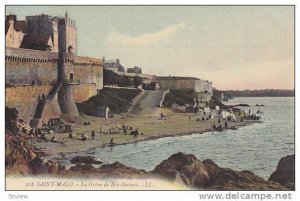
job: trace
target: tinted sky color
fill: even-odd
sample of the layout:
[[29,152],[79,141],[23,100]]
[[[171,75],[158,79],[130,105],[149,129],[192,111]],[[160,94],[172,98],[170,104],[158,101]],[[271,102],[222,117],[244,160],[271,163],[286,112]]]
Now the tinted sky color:
[[63,16],[67,10],[70,17],[75,20],[78,31],[78,54],[85,56],[113,58],[119,58],[125,67],[141,66],[146,74],[192,76],[212,81],[214,86],[219,89],[264,89],[268,88],[285,89],[294,89],[294,7],[290,6],[6,6],[7,14],[12,13],[17,15],[19,19],[24,19],[26,15],[48,14],[52,16],[58,15]]

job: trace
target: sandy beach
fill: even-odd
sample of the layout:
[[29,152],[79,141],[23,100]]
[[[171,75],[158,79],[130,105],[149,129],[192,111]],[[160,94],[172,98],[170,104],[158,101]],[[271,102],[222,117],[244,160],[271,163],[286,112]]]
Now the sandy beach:
[[[34,138],[32,142],[34,146],[49,155],[61,155],[65,153],[78,152],[86,151],[92,148],[109,146],[110,141],[113,137],[114,146],[147,140],[151,140],[164,137],[188,135],[193,134],[199,134],[212,131],[212,126],[214,122],[216,126],[218,126],[217,119],[205,121],[196,121],[198,115],[189,113],[175,113],[168,109],[162,108],[148,108],[148,110],[141,112],[126,114],[115,115],[114,117],[110,119],[100,118],[92,116],[81,115],[79,120],[77,123],[71,124],[76,128],[72,133],[74,138],[69,138],[69,133],[59,133],[47,134],[46,137],[48,141],[44,141]],[[135,139],[133,135],[130,135],[130,129],[126,136],[121,129],[122,125],[130,127],[131,126],[133,130],[138,129],[139,135]],[[228,128],[235,128],[247,125],[256,122],[254,121],[247,121],[241,122],[228,122]],[[56,143],[50,142],[50,140],[53,136],[61,142],[64,138],[64,143]],[[86,141],[81,141],[79,136],[83,133],[89,137]],[[159,117],[162,112],[166,116],[166,120],[159,120]],[[93,130],[96,135],[94,140],[90,137]],[[86,121],[90,122],[90,125],[83,125]],[[224,122],[222,120],[220,124],[224,126]],[[107,132],[111,129],[111,133]]]

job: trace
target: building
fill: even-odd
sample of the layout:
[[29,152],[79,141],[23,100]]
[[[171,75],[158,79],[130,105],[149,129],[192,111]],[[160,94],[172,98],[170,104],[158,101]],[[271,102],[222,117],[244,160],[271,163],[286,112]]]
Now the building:
[[157,78],[158,84],[159,82],[160,89],[166,90],[171,89],[179,90],[192,91],[196,93],[197,95],[197,99],[201,102],[206,102],[210,100],[213,95],[213,88],[212,83],[206,80],[202,80],[197,78],[191,77],[185,77],[165,76],[158,76]]
[[111,118],[111,115],[110,108],[106,106],[98,106],[96,109],[96,115],[97,117],[106,118]]
[[17,22],[17,17],[14,15],[8,15],[7,17],[6,15],[5,29],[6,47],[16,48],[20,48],[22,42],[25,34],[24,33],[24,21],[23,23],[19,22]]
[[132,68],[127,68],[127,72],[130,73],[142,74],[142,69],[139,67],[136,66]]
[[51,17],[48,15],[27,16],[24,21],[18,21],[16,16],[10,15],[6,17],[6,40],[5,71],[6,75],[5,80],[6,106],[16,108],[19,112],[19,116],[33,127],[38,127],[42,121],[46,122],[51,118],[63,118],[69,120],[75,118],[79,115],[75,102],[82,102],[97,94],[97,92],[103,88],[103,66],[102,59],[87,57],[77,56],[77,43],[75,22],[69,18],[67,12],[64,17]]
[[77,55],[77,41],[75,21],[71,20],[66,12],[64,17],[53,17],[44,14],[40,15],[32,16],[26,16],[26,19],[22,21],[18,21],[16,15],[10,15],[6,17],[6,47],[30,49],[46,51],[53,52],[67,52],[72,54]]
[[103,66],[105,69],[110,70],[114,72],[124,72],[125,70],[125,68],[120,64],[120,60],[119,59],[113,60],[114,59],[106,60],[105,57],[103,57]]

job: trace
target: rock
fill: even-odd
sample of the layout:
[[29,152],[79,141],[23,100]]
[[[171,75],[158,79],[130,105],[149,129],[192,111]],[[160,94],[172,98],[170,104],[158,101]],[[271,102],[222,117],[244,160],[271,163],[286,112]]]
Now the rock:
[[44,162],[40,157],[37,157],[35,158],[29,162],[29,165],[31,169],[33,175],[34,174],[43,174],[47,172],[47,170],[46,166]]
[[182,179],[188,186],[195,187],[193,186],[200,187],[207,185],[209,181],[209,177],[208,173],[205,168],[204,164],[200,161],[193,155],[189,154],[187,155],[180,152],[176,154],[174,154],[166,160],[165,160],[155,168],[153,172],[154,174],[158,174],[168,179],[173,180],[174,180],[174,177],[169,173],[173,171],[174,171],[178,172],[181,176]]
[[73,158],[69,161],[72,162],[74,164],[82,163],[91,164],[102,164],[102,162],[94,159],[93,157],[89,156],[77,156]]
[[112,176],[112,177],[131,178],[135,178],[146,177],[148,174],[145,170],[132,168],[132,167],[125,166],[124,164],[117,162],[116,162],[112,164],[105,164],[99,167],[98,170],[99,173],[106,175],[109,177]]
[[19,174],[24,175],[29,174],[31,173],[31,169],[29,165],[29,162],[35,158],[37,156],[33,147],[29,144],[27,138],[26,140],[27,134],[19,133],[20,134],[15,134],[10,130],[6,130],[5,139],[5,161],[6,173],[9,174]]
[[272,173],[269,179],[269,181],[274,181],[279,183],[283,185],[292,190],[295,190],[295,155],[290,155],[285,157],[284,157],[280,160],[276,170]]
[[246,104],[239,104],[235,105],[236,108],[238,106],[243,107],[250,107],[250,105]]
[[226,168],[221,168],[211,160],[204,160],[203,162],[197,159],[194,155],[188,154],[184,154],[180,152],[173,155],[166,160],[165,160],[154,169],[153,173],[167,179],[172,180],[170,181],[178,180],[177,176],[180,176],[183,183],[192,188],[200,189],[219,190],[287,190],[287,188],[275,182],[266,181],[262,178],[257,176],[249,171],[237,171]]
[[112,164],[105,164],[97,168],[90,164],[78,164],[70,168],[68,171],[64,172],[64,175],[73,176],[81,176],[93,178],[141,178],[145,178],[150,175],[145,171],[126,166],[118,162],[116,162]]
[[80,164],[78,164],[76,165],[71,167],[69,171],[74,172],[84,173],[85,172],[91,172],[96,170],[97,169],[90,164],[82,164],[84,165]]

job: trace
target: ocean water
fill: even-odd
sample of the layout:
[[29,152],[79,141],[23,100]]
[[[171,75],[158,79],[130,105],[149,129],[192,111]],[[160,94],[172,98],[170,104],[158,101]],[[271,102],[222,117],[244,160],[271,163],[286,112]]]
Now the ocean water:
[[[290,97],[245,97],[241,98],[236,98],[225,104],[236,104],[243,103],[248,104],[252,107],[246,107],[243,109],[252,111],[261,110],[264,112],[263,116],[264,122],[260,124],[255,124],[242,127],[237,130],[229,130],[221,132],[200,134],[195,134],[187,136],[162,138],[155,140],[133,144],[118,146],[112,148],[96,149],[93,155],[106,163],[111,163],[117,161],[129,166],[147,170],[152,170],[162,161],[166,159],[171,155],[178,152],[193,154],[200,160],[211,159],[221,167],[227,167],[236,170],[249,170],[267,179],[276,168],[280,158],[294,153],[294,146],[295,140],[294,135],[294,98]],[[256,107],[255,104],[263,104],[265,107]]]

